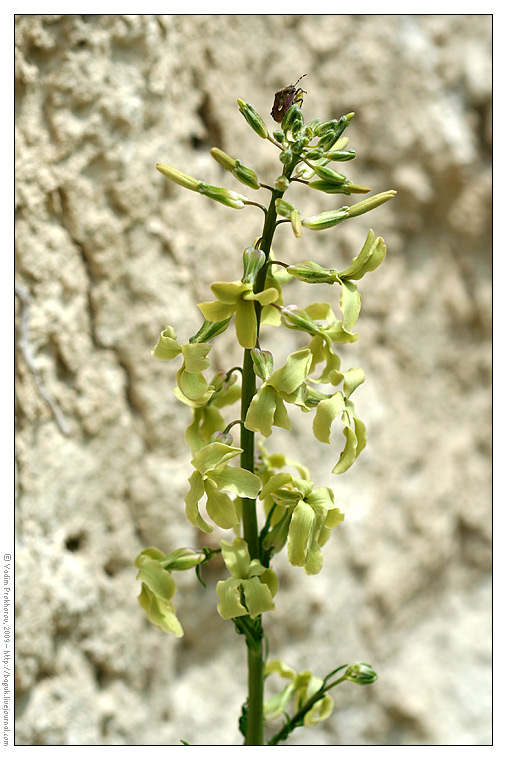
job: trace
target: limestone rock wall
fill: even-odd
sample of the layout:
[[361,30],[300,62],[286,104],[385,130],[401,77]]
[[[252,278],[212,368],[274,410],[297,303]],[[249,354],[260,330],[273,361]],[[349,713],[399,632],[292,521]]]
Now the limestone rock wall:
[[[325,119],[356,111],[348,136],[359,157],[345,168],[350,176],[377,192],[396,187],[397,199],[370,214],[328,231],[292,239],[288,224],[280,229],[275,251],[288,262],[311,258],[331,267],[348,262],[359,250],[369,226],[388,243],[384,266],[363,280],[358,343],[343,347],[343,366],[363,366],[367,381],[356,393],[357,410],[368,426],[369,445],[353,468],[342,476],[330,475],[342,445],[339,432],[332,448],[314,442],[306,415],[296,414],[292,434],[274,436],[274,443],[309,463],[315,483],[332,487],[346,518],[325,548],[324,570],[312,579],[279,561],[278,615],[265,618],[273,655],[322,675],[346,660],[372,662],[381,676],[375,687],[342,686],[335,694],[337,709],[327,722],[292,735],[291,744],[410,745],[489,744],[490,736],[491,108],[491,17],[486,15],[208,15],[21,15],[16,18],[17,364],[16,741],[24,745],[112,745],[241,744],[236,721],[246,691],[243,642],[217,614],[214,586],[221,569],[207,569],[205,590],[191,573],[182,574],[175,603],[187,635],[179,642],[150,627],[138,606],[133,557],[148,544],[168,550],[204,540],[184,519],[182,503],[190,470],[183,434],[190,418],[171,393],[178,365],[155,361],[149,353],[166,323],[188,338],[201,325],[196,302],[209,299],[212,280],[238,278],[241,252],[260,233],[261,215],[257,209],[231,210],[168,183],[153,168],[162,160],[209,182],[241,189],[208,155],[215,144],[253,167],[269,182],[280,172],[276,150],[250,130],[236,108],[238,96],[254,104],[268,122],[274,92],[306,72],[304,114]],[[214,369],[238,363],[232,340],[216,340]],[[334,206],[331,197],[297,194],[307,214]],[[333,297],[327,288],[311,293],[293,288],[293,301]],[[292,351],[298,336],[282,332],[287,348]]]

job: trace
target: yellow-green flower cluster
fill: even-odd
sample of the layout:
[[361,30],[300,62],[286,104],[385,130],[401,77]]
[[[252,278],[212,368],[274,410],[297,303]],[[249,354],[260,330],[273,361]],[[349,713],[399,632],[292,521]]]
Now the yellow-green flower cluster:
[[201,517],[198,506],[201,499],[206,495],[206,509],[209,516],[216,525],[225,529],[233,528],[239,521],[235,505],[225,491],[234,492],[237,496],[255,499],[261,488],[262,484],[258,476],[240,467],[232,467],[225,463],[242,453],[242,449],[223,443],[214,441],[198,450],[191,461],[194,470],[189,479],[190,489],[185,497],[186,515],[191,523],[206,533],[212,532],[214,528]]
[[252,619],[265,612],[275,610],[273,599],[278,589],[278,580],[274,571],[263,566],[258,559],[251,559],[246,541],[237,537],[232,544],[222,539],[220,545],[224,562],[231,575],[227,580],[218,581],[216,590],[220,599],[217,609],[222,618],[229,619],[249,615]]
[[[265,701],[264,706],[264,720],[269,722],[286,713],[288,707],[291,701],[294,700],[294,712],[297,713],[323,686],[324,680],[314,676],[310,670],[298,673],[284,663],[278,658],[267,663],[264,670],[265,676],[277,674],[290,682],[277,694]],[[329,694],[324,693],[306,713],[304,717],[304,726],[308,727],[326,719],[331,715],[334,707],[334,701]]]

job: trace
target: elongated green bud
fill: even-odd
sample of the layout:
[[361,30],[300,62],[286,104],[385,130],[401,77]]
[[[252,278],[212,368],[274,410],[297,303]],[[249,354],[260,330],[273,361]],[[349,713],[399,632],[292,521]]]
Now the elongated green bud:
[[210,151],[211,155],[221,166],[230,171],[236,168],[236,160],[226,153],[217,147],[213,147]]
[[374,209],[393,198],[398,192],[394,190],[389,190],[371,197],[349,207],[348,212],[348,217],[353,217],[361,215]]
[[312,148],[306,151],[304,155],[305,158],[309,160],[317,160],[321,159],[324,155],[324,154],[321,148],[315,147],[317,148]]
[[371,189],[365,186],[358,185],[347,181],[341,184],[331,182],[321,179],[309,182],[309,187],[319,190],[328,194],[340,194],[349,195],[352,193],[365,193],[370,192]]
[[335,226],[349,217],[349,210],[346,206],[336,210],[323,212],[314,216],[302,219],[302,224],[303,226],[316,231],[327,229]]
[[332,150],[325,153],[324,156],[327,160],[332,161],[348,161],[354,159],[356,156],[356,150]]
[[300,132],[304,125],[304,119],[299,105],[293,104],[286,112],[282,120],[281,125],[282,130],[287,134],[289,132],[296,134]]
[[206,559],[206,555],[204,551],[200,551],[188,548],[181,548],[176,550],[159,561],[163,568],[167,570],[186,570],[191,569],[202,563]]
[[309,333],[313,335],[319,334],[321,330],[320,326],[308,315],[304,309],[293,304],[291,305],[280,307],[281,319],[284,325],[293,329],[298,329]]
[[229,171],[242,183],[254,189],[259,189],[260,184],[255,171],[243,165],[239,159],[235,159],[220,149],[215,147],[210,150],[210,152],[213,158],[224,168]]
[[168,165],[161,163],[157,163],[156,166],[157,170],[170,180],[188,189],[198,192],[200,182],[194,178]]
[[250,351],[255,374],[263,380],[263,382],[267,381],[273,373],[274,367],[273,356],[271,352],[255,348]]
[[245,201],[249,201],[247,197],[239,193],[220,187],[212,186],[205,182],[202,181],[198,183],[198,191],[202,194],[229,207],[237,209],[243,209]]
[[292,514],[292,509],[286,509],[283,517],[268,533],[264,538],[262,543],[263,549],[272,553],[277,553],[281,551],[286,543]]
[[212,322],[205,320],[204,321],[201,327],[196,334],[189,338],[189,343],[205,343],[220,334],[226,330],[232,318],[230,317],[226,319],[218,322]]
[[283,199],[277,199],[275,202],[275,206],[277,213],[285,218],[290,219],[291,213],[296,210],[294,206],[285,200]]
[[347,179],[345,175],[337,172],[327,166],[323,166],[315,165],[313,168],[316,174],[320,179],[332,184],[343,185]]
[[239,109],[242,114],[248,123],[260,137],[267,138],[269,133],[267,128],[264,122],[252,105],[238,98]]
[[265,263],[266,257],[262,250],[252,247],[247,247],[243,253],[243,257],[244,273],[241,281],[245,284],[253,285],[258,274]]
[[326,269],[314,262],[310,261],[303,261],[302,263],[295,265],[290,265],[286,271],[301,281],[308,283],[325,283],[332,284],[339,281],[338,272],[336,269]]

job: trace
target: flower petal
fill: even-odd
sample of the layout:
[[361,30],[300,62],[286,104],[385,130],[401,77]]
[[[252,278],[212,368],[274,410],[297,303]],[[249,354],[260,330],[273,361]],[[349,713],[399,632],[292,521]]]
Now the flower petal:
[[289,528],[287,549],[289,562],[294,566],[303,566],[306,559],[308,548],[312,541],[315,521],[315,514],[312,508],[301,500],[294,510]]
[[241,602],[241,596],[242,580],[231,578],[226,580],[217,582],[216,591],[220,599],[217,609],[221,617],[226,620],[248,614],[248,611]]
[[194,525],[204,532],[211,533],[213,529],[201,516],[198,509],[198,503],[204,494],[204,483],[201,475],[196,469],[189,478],[190,489],[185,498],[185,512],[188,520]]
[[228,495],[220,491],[211,479],[207,478],[204,482],[204,487],[207,497],[206,508],[209,516],[216,525],[225,529],[229,529],[238,524],[238,518],[234,504]]
[[234,314],[235,308],[235,304],[225,304],[218,300],[207,302],[202,302],[197,305],[205,319],[211,322],[216,322],[224,320],[230,317]]
[[206,394],[209,388],[209,384],[202,373],[195,373],[187,371],[184,364],[177,373],[177,384],[182,394],[192,401],[197,401],[202,398],[202,396]]
[[250,563],[250,556],[247,544],[245,540],[237,537],[232,543],[221,539],[220,544],[223,560],[232,577],[239,579],[244,579],[248,578]]
[[139,603],[145,612],[150,622],[165,632],[171,633],[179,638],[183,636],[183,630],[180,623],[176,617],[174,605],[169,601],[162,600],[153,595],[144,583],[141,592],[138,598]]
[[171,360],[181,353],[182,347],[175,338],[176,334],[174,330],[171,326],[167,326],[161,333],[158,343],[151,352],[154,357],[163,360]]
[[247,608],[252,619],[258,615],[275,609],[275,605],[272,598],[271,592],[267,584],[261,582],[257,576],[247,580],[243,580],[242,584]]
[[184,359],[186,370],[191,373],[197,373],[201,372],[209,367],[211,362],[206,357],[212,347],[211,344],[205,343],[191,343],[182,346],[181,349]]
[[238,341],[243,348],[254,348],[257,342],[257,321],[254,302],[238,299],[236,306],[236,312],[235,323],[236,333]]
[[323,400],[318,403],[313,424],[313,433],[317,440],[326,443],[331,443],[331,427],[334,420],[345,408],[345,400],[342,392],[337,392],[327,399]]
[[203,475],[233,458],[242,452],[242,448],[236,448],[220,442],[212,442],[198,451],[191,461],[192,466]]
[[311,352],[309,348],[305,348],[292,353],[287,357],[287,361],[285,365],[274,372],[269,381],[269,385],[279,392],[290,394],[294,392],[300,386],[304,383],[311,365],[312,357]]
[[252,431],[260,432],[263,436],[268,437],[271,435],[273,422],[277,403],[276,390],[265,384],[260,387],[250,403],[244,424],[246,428]]
[[235,493],[239,496],[254,499],[262,487],[262,482],[258,476],[241,467],[232,467],[228,465],[223,465],[214,470],[209,476],[221,491],[231,491]]

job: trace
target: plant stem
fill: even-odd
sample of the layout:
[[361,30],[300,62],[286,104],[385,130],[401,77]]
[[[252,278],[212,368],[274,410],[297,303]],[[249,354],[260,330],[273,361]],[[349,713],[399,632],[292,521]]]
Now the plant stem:
[[[262,641],[262,626],[259,618],[259,638],[254,647],[247,639],[248,663],[248,709],[246,745],[264,746],[263,704],[264,700],[264,663]],[[260,550],[255,499],[242,498],[242,503],[244,536],[252,559],[259,558]],[[245,349],[242,376],[241,420],[244,421],[250,404],[256,392],[256,379],[250,349]],[[280,191],[273,191],[270,205],[265,218],[261,247],[268,260],[272,241],[276,226],[276,215],[275,201],[284,194]],[[250,472],[254,472],[254,433],[241,426],[241,466]],[[266,263],[257,276],[254,286],[254,292],[260,292],[264,287],[268,267]],[[259,335],[261,306],[256,301],[257,335]]]
[[[263,714],[264,692],[264,662],[262,641],[263,635],[261,616],[256,620],[257,626],[256,646],[247,640],[248,654],[248,705],[246,745],[264,746],[264,725]],[[277,226],[276,200],[283,196],[284,191],[272,190],[271,201],[265,217],[260,248],[266,255],[266,262],[258,274],[253,287],[255,294],[263,290],[269,266],[269,259],[273,237]],[[260,552],[256,507],[256,499],[242,498],[242,507],[244,538],[247,543],[251,558],[259,558]],[[249,406],[256,391],[256,379],[250,349],[245,349],[242,376],[241,418],[244,423]],[[255,449],[254,432],[247,430],[243,424],[241,430],[241,467],[254,473],[254,457]],[[255,301],[257,325],[257,338],[260,330],[261,305]],[[284,168],[284,174],[288,179],[298,161],[297,156],[292,163]]]

